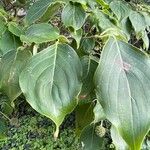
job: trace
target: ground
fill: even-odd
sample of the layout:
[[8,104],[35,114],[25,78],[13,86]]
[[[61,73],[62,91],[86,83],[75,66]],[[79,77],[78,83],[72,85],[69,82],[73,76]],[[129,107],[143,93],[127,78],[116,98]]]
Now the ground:
[[21,114],[19,117],[17,125],[9,125],[8,132],[8,137],[4,141],[0,141],[0,150],[80,150],[79,145],[75,137],[75,132],[73,120],[74,120],[74,115],[69,116],[68,119],[65,120],[63,124],[60,128],[60,133],[59,137],[57,141],[54,140],[53,135],[53,134],[55,127],[54,123],[49,119],[39,114],[31,109],[28,105],[28,109],[24,110],[27,112],[25,114]]

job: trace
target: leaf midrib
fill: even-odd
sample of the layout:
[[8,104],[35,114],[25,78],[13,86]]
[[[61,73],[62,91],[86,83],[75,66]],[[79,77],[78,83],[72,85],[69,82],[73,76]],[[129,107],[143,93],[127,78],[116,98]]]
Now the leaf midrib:
[[[134,129],[133,125],[134,127],[133,123],[134,125],[133,120],[133,109],[131,99],[130,102],[130,106],[132,110],[131,116],[132,120],[131,118],[132,125],[130,126],[132,126],[133,136],[132,137],[134,148],[136,148],[135,143],[134,136],[135,138]],[[119,55],[117,56],[121,56],[120,57],[122,67],[123,69],[124,68],[123,63],[122,59],[123,61],[122,55],[119,49],[120,49],[117,41],[116,38],[114,38],[117,48]],[[127,84],[129,91],[128,89],[129,95],[129,96],[132,100],[133,99],[131,95],[130,85],[125,71],[124,70],[124,69],[121,70],[124,72],[126,78]]]

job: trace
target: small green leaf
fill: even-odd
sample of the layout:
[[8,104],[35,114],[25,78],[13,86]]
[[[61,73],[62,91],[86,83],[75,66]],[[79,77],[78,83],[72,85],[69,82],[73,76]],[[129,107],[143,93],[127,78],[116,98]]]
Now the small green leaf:
[[0,49],[2,53],[2,54],[6,54],[8,51],[15,50],[22,44],[19,38],[12,34],[7,30],[5,32],[0,39]]
[[51,119],[56,125],[56,132],[55,136],[58,136],[59,129],[58,129],[67,114],[73,111],[77,104],[77,97],[81,89],[81,81],[82,71],[81,64],[79,58],[76,53],[69,45],[65,44],[59,44],[57,43],[53,45],[40,52],[34,56],[30,60],[25,68],[22,72],[20,78],[20,83],[21,89],[25,95],[26,99],[33,108],[40,113]]
[[113,125],[111,128],[111,135],[113,142],[113,143],[115,146],[117,150],[125,150],[129,149],[128,145],[126,143],[123,139],[119,134],[117,130]]
[[121,28],[125,34],[127,39],[128,39],[128,42],[130,40],[132,31],[133,30],[132,25],[129,19],[129,17],[128,17],[124,19],[123,19],[120,24],[121,24]]
[[[81,3],[82,5],[86,5],[87,1],[88,0],[71,0],[69,1],[74,2]],[[68,0],[64,0],[66,1]]]
[[2,112],[8,116],[12,114],[11,113],[13,112],[13,107],[11,105],[11,100],[6,96],[0,95],[0,102],[1,112]]
[[144,16],[140,13],[136,11],[132,11],[132,13],[130,13],[129,17],[133,27],[134,28],[136,33],[138,33],[144,31],[146,27],[146,24]]
[[117,16],[118,20],[120,20],[124,19],[130,15],[131,9],[129,5],[124,1],[118,0],[120,1],[113,1],[110,3],[110,7],[114,14]]
[[19,76],[24,66],[27,61],[31,56],[31,53],[29,51],[25,50],[17,50],[17,52],[13,50],[11,51],[10,51],[3,56],[0,62],[0,91],[8,96],[11,101],[15,100],[21,93],[21,91],[19,85]]
[[99,136],[96,132],[95,127],[97,126],[94,124],[90,124],[92,125],[89,125],[85,128],[84,129],[82,132],[80,139],[82,145],[82,149],[85,150],[101,150],[105,149],[104,144],[104,138]]
[[18,1],[22,4],[25,4],[26,2],[26,0],[16,0]]
[[59,42],[62,43],[69,43],[70,42],[66,36],[62,35],[60,35],[59,38]]
[[108,9],[109,7],[109,5],[104,1],[106,0],[94,0],[104,8]]
[[102,120],[106,119],[106,117],[104,113],[104,111],[100,103],[98,102],[100,101],[97,101],[96,106],[95,106],[93,111],[94,113],[94,119],[93,123],[97,123],[101,121]]
[[1,37],[6,30],[6,23],[0,16],[0,39]]
[[94,119],[94,114],[93,112],[94,104],[93,102],[89,102],[91,103],[87,103],[82,105],[77,106],[76,111],[76,132],[77,136],[81,136],[80,135],[83,129],[91,123]]
[[108,15],[105,14],[98,9],[95,9],[94,12],[93,11],[95,17],[96,17],[98,24],[98,25],[102,30],[106,30],[106,29],[115,27],[114,23],[112,22]]
[[57,3],[52,3],[48,8],[47,10],[40,19],[41,22],[48,22],[52,17],[53,19],[53,17],[58,11],[61,5],[61,3],[59,2],[55,2]]
[[83,71],[83,78],[82,83],[83,81],[82,89],[79,96],[80,103],[86,103],[90,101],[94,100],[95,96],[94,90],[95,88],[93,80],[93,77],[98,64],[88,56],[85,56],[81,58],[81,60]]
[[1,115],[0,118],[0,141],[3,140],[7,139],[6,138],[7,125],[6,122],[2,117]]
[[27,13],[26,20],[28,24],[32,24],[33,23],[43,16],[46,12],[51,4],[55,2],[54,0],[39,0],[35,2],[30,8]]
[[54,27],[51,25],[46,23],[42,23],[40,24],[36,24],[32,25],[26,30],[25,35],[21,35],[21,39],[23,42],[30,43],[37,43],[37,44],[45,42],[53,41],[59,38],[59,29],[55,27]]
[[148,34],[145,30],[144,32],[143,30],[142,35],[141,37],[143,41],[143,48],[147,50],[149,49],[149,39]]
[[150,13],[142,12],[140,12],[144,17],[145,18],[146,26],[149,27],[150,25]]
[[8,25],[8,30],[13,34],[19,37],[23,34],[24,34],[23,30],[22,30],[21,26],[20,26],[15,22],[9,22]]
[[62,21],[66,27],[72,27],[76,30],[80,29],[83,25],[85,23],[86,15],[85,11],[80,3],[70,3],[72,2],[68,3],[65,7],[62,12]]
[[77,46],[77,50],[79,48],[81,39],[82,38],[83,30],[81,29],[78,30],[73,32],[71,32],[71,36],[75,39]]

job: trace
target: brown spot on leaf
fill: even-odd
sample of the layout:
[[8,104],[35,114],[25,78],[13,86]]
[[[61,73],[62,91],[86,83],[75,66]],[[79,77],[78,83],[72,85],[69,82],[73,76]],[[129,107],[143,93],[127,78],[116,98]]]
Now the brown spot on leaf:
[[116,63],[121,67],[122,67],[123,70],[128,71],[130,70],[131,66],[132,65],[128,63],[120,60],[117,60]]

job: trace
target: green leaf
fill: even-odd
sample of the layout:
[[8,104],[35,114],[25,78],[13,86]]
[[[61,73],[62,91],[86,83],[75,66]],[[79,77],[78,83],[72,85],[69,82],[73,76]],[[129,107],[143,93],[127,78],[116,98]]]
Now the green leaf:
[[148,131],[150,127],[150,111],[149,107],[150,103],[150,94],[148,89],[150,88],[150,59],[148,55],[136,48],[124,42],[117,40],[111,37],[106,44],[102,52],[100,62],[97,70],[95,75],[95,79],[96,91],[98,99],[102,106],[106,115],[106,116],[117,129],[122,137],[128,145],[132,150],[140,150],[140,148],[145,136]]
[[144,17],[145,18],[146,26],[149,27],[150,25],[150,13],[142,12],[140,12]]
[[132,25],[129,19],[129,17],[126,18],[121,21],[121,28],[125,34],[127,39],[128,39],[128,42],[130,40],[132,31],[133,30]]
[[106,117],[104,113],[104,111],[100,103],[98,102],[100,101],[97,101],[96,106],[95,106],[93,111],[94,113],[94,119],[93,123],[97,123],[101,121],[102,120],[106,119]]
[[21,89],[25,95],[26,99],[29,103],[35,110],[51,119],[55,123],[57,128],[57,132],[60,125],[64,119],[65,116],[69,113],[76,107],[77,103],[77,97],[81,89],[81,82],[82,70],[80,61],[77,55],[73,49],[69,45],[57,43],[49,47],[32,57],[32,58],[29,62],[26,67],[21,74],[20,79],[20,83]]
[[149,39],[148,34],[145,30],[144,32],[143,30],[142,35],[141,37],[143,41],[143,48],[147,50],[149,49]]
[[8,30],[13,34],[19,37],[23,34],[24,34],[23,30],[22,30],[21,26],[20,26],[15,22],[9,22],[8,25]]
[[117,16],[118,20],[120,20],[124,19],[128,17],[131,11],[131,9],[128,4],[124,1],[119,1],[121,0],[117,1],[113,1],[110,3],[110,7],[114,14]]
[[30,43],[34,43],[32,42],[39,44],[45,42],[53,41],[59,38],[59,29],[55,27],[52,26],[52,25],[45,23],[39,23],[41,24],[36,24],[32,25],[26,30],[25,35],[21,35],[21,39],[23,42]]
[[1,95],[0,96],[0,102],[1,112],[2,112],[6,115],[8,116],[12,114],[13,110],[13,107],[11,105],[11,101],[7,96]]
[[81,60],[83,71],[83,76],[82,83],[83,81],[82,89],[79,96],[80,103],[86,103],[90,101],[94,100],[95,96],[94,90],[95,88],[93,80],[93,77],[98,64],[88,56],[85,56],[81,58]]
[[107,30],[106,29],[115,27],[114,23],[112,21],[109,17],[109,16],[105,14],[97,9],[95,9],[93,13],[94,13],[94,15],[96,18],[98,22],[98,26],[103,30]]
[[108,9],[109,7],[109,5],[104,1],[106,0],[94,0],[104,8]]
[[7,127],[6,122],[3,118],[2,120],[2,116],[0,116],[0,141],[6,139],[6,135]]
[[25,4],[26,2],[26,0],[16,0],[18,1],[22,4]]
[[48,22],[52,17],[53,19],[53,17],[57,12],[58,14],[59,7],[60,9],[61,3],[60,2],[57,2],[53,3],[49,6],[47,10],[40,19],[41,22]]
[[54,0],[39,0],[35,2],[30,8],[27,13],[26,20],[27,23],[30,24],[34,23],[36,21],[44,15],[47,11],[50,5],[54,3],[56,1]]
[[145,30],[146,26],[146,24],[144,16],[140,13],[136,11],[132,11],[132,13],[130,13],[129,17],[133,27],[134,28],[136,33],[138,33]]
[[80,29],[83,25],[85,23],[86,15],[86,14],[81,4],[79,3],[70,3],[72,2],[68,3],[65,7],[62,12],[62,21],[66,27],[72,27],[76,30]]
[[[81,3],[82,5],[86,5],[87,1],[88,0],[71,0],[69,1],[74,2]],[[64,0],[66,1],[68,0]]]
[[80,136],[81,133],[84,128],[91,123],[94,119],[94,112],[93,114],[94,103],[92,102],[88,103],[82,105],[78,105],[75,112],[76,112],[76,132],[77,136]]
[[94,38],[83,38],[81,41],[81,43],[78,51],[80,52],[78,53],[83,53],[83,55],[88,54],[89,55],[92,51],[95,45],[95,41]]
[[3,56],[0,62],[0,91],[8,96],[11,101],[15,100],[21,93],[20,87],[19,84],[19,76],[25,64],[31,56],[31,53],[29,51],[25,50],[17,50],[17,52],[13,50],[11,51],[10,51]]
[[71,32],[71,36],[75,39],[77,46],[77,50],[79,48],[81,39],[82,38],[83,30],[81,29],[78,30],[73,32]]
[[82,146],[82,150],[101,150],[105,149],[104,146],[104,138],[99,136],[96,132],[95,130],[95,126],[97,125],[94,124],[92,124],[90,125],[85,128],[84,129],[81,135],[80,139]]
[[0,16],[0,39],[1,37],[6,30],[6,23]]
[[12,34],[7,30],[5,32],[0,39],[0,49],[2,52],[2,54],[6,54],[8,51],[15,50],[22,44],[19,38]]
[[113,142],[113,143],[115,146],[117,150],[125,150],[129,149],[128,145],[126,143],[123,139],[119,134],[117,130],[113,125],[111,128],[111,135]]

